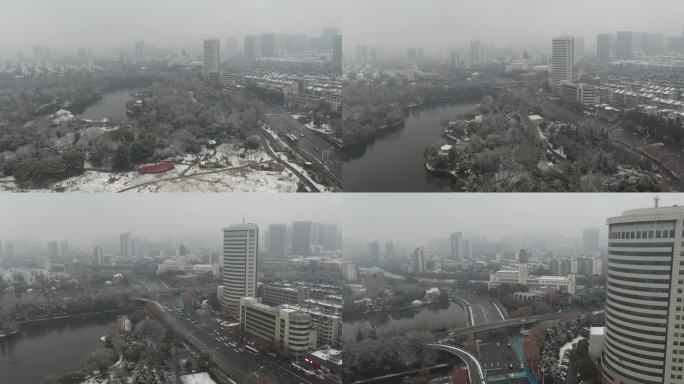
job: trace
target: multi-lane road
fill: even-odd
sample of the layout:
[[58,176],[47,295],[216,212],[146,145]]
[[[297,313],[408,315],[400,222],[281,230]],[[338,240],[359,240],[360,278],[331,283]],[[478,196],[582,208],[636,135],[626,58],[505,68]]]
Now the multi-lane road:
[[300,384],[312,384],[323,383],[318,377],[308,375],[291,366],[291,362],[286,359],[252,352],[237,344],[230,337],[201,324],[179,315],[173,316],[177,329],[182,329],[187,337],[193,340],[202,352],[206,353],[230,376],[234,377],[236,381],[241,383],[249,381],[257,383]]
[[[289,143],[290,147],[313,164],[323,169],[331,177],[339,182],[342,174],[342,162],[339,148],[328,140],[324,134],[314,131],[308,128],[291,116],[284,113],[266,113],[264,117],[269,128],[275,132],[284,141]],[[294,141],[287,135],[292,135],[295,139]]]
[[[166,321],[171,325],[176,332],[184,338],[196,349],[207,354],[212,361],[227,375],[239,383],[250,384],[259,384],[263,383],[276,384],[320,384],[325,382],[316,376],[308,374],[294,367],[288,359],[249,351],[228,335],[218,331],[194,319],[172,310],[174,298],[152,295],[153,299],[143,299],[158,307]],[[144,282],[149,293],[152,289],[149,282]]]

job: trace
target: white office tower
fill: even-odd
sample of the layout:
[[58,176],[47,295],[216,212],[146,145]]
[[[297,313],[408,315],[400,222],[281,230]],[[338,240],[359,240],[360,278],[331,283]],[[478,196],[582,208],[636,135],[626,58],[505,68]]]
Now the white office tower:
[[256,297],[258,245],[258,226],[254,224],[238,224],[223,229],[223,266],[222,279],[223,291],[221,297],[222,305],[232,314],[237,315],[239,311],[240,299],[244,297]]
[[574,75],[574,38],[571,36],[563,36],[552,39],[552,49],[551,68],[550,85],[553,95],[560,96],[560,92],[561,82],[566,81],[572,83]]
[[204,40],[203,51],[203,74],[210,79],[214,79],[218,81],[220,70],[220,40],[217,38],[210,38]]
[[614,384],[667,384],[684,383],[684,302],[684,258],[682,254],[684,207],[659,207],[654,208],[630,210],[617,217],[609,218],[607,299],[606,310],[606,341],[602,361],[603,383]]

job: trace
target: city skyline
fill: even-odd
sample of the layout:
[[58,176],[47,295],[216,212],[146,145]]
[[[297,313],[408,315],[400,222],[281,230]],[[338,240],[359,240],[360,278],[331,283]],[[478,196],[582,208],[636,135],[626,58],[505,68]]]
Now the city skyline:
[[[286,2],[271,0],[250,1],[246,0],[202,0],[193,2],[152,0],[141,3],[129,0],[115,2],[105,1],[75,1],[61,0],[53,1],[37,0],[23,1],[11,0],[3,3],[3,11],[0,15],[0,34],[15,36],[0,48],[0,57],[15,58],[18,50],[30,55],[29,49],[37,45],[72,51],[85,46],[116,50],[124,48],[131,49],[134,41],[141,41],[161,47],[192,47],[195,41],[200,41],[208,36],[240,38],[245,35],[267,31],[318,34],[323,27],[341,28],[339,3],[334,1],[293,0]],[[169,26],[182,26],[182,28],[169,28]],[[32,29],[24,28],[31,23]],[[17,35],[19,29],[22,33]]]
[[[179,193],[175,194],[136,194],[127,196],[112,194],[48,194],[42,195],[4,194],[0,199],[0,211],[4,212],[0,220],[0,239],[39,240],[68,239],[73,242],[88,243],[94,239],[116,237],[121,233],[130,232],[136,235],[154,238],[171,238],[175,235],[215,235],[220,238],[222,228],[245,221],[255,223],[265,230],[269,224],[302,220],[339,224],[340,196],[329,194],[308,195],[258,194],[232,194],[229,200],[222,194],[197,194]],[[68,227],[64,225],[66,219],[69,223]]]
[[[512,194],[460,194],[456,197],[446,194],[393,194],[389,195],[357,194],[345,198],[342,224],[344,228],[344,238],[350,240],[381,241],[400,241],[405,244],[425,244],[439,238],[448,239],[450,233],[462,231],[465,237],[483,237],[491,240],[518,237],[534,234],[564,235],[581,239],[584,228],[598,228],[603,239],[607,231],[605,219],[636,207],[653,207],[655,194],[613,194],[611,199],[604,199],[601,194],[564,194],[562,207],[557,202],[558,194],[516,193]],[[668,206],[680,203],[674,195],[664,195],[660,200],[660,206]]]
[[[381,0],[370,2],[354,0],[345,2],[342,19],[345,38],[345,51],[350,52],[355,45],[378,46],[391,49],[402,49],[414,46],[436,51],[464,45],[474,40],[481,40],[483,44],[494,44],[502,47],[523,48],[545,48],[547,39],[566,33],[593,40],[597,34],[615,31],[629,30],[651,32],[660,32],[666,35],[681,36],[684,23],[677,15],[684,12],[684,4],[675,0],[660,0],[646,3],[636,0],[603,0],[599,2],[584,0],[569,2],[530,0],[511,2],[491,0],[477,2],[442,0],[431,0],[424,2]],[[671,14],[661,12],[662,8],[670,10]],[[379,22],[384,28],[378,28]]]

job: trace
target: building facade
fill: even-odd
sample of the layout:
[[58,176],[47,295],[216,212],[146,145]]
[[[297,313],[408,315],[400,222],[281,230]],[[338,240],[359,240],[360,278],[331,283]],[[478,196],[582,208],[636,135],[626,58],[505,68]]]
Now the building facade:
[[682,253],[684,207],[657,207],[626,211],[620,216],[606,219],[609,227],[608,246],[608,265],[605,349],[602,360],[603,383],[611,384],[671,384],[684,382],[684,336],[682,332],[684,311],[684,260]]
[[463,236],[462,232],[450,233],[450,251],[451,259],[456,260],[462,260],[464,257],[464,247]]
[[239,310],[240,299],[244,297],[256,297],[258,246],[258,226],[254,224],[238,224],[223,229],[223,260],[222,279],[223,291],[221,295],[221,301],[224,307],[232,314],[237,314]]
[[244,297],[239,301],[240,326],[243,337],[259,349],[272,349],[282,355],[295,355],[305,353],[316,346],[317,342],[316,338],[317,332],[311,328],[311,319],[309,314],[301,310],[286,306],[274,307],[259,303],[254,297]]
[[563,36],[552,39],[552,51],[551,66],[550,87],[555,96],[560,96],[561,90],[561,83],[565,81],[572,83],[574,76],[574,38],[571,36]]

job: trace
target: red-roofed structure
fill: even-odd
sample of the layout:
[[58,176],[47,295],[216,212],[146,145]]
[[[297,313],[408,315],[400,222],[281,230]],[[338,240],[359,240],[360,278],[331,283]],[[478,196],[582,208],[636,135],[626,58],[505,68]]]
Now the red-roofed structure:
[[147,174],[162,173],[174,169],[175,167],[173,163],[168,161],[164,161],[166,162],[162,162],[154,164],[148,164],[139,166],[137,170],[143,174]]

